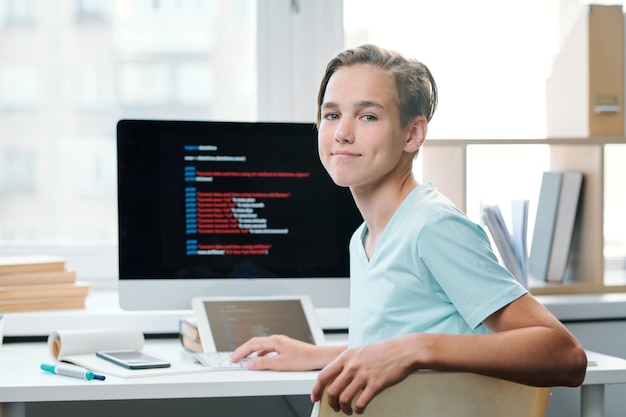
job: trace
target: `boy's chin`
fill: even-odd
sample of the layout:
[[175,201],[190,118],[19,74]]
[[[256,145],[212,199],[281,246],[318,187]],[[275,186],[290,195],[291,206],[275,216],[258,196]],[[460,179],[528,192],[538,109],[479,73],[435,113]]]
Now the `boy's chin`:
[[350,184],[344,181],[343,182],[335,179],[333,179],[334,184],[340,187],[345,188],[349,188],[350,186]]

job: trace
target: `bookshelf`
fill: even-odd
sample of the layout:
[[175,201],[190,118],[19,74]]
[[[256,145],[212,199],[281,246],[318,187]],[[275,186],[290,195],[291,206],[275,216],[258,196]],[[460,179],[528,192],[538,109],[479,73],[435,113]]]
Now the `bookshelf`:
[[[421,151],[423,177],[423,181],[431,181],[461,209],[467,212],[468,189],[467,184],[468,146],[531,145],[547,145],[549,149],[549,169],[556,170],[572,169],[582,171],[584,175],[580,217],[571,253],[569,266],[571,274],[563,284],[530,283],[531,291],[535,295],[557,294],[626,292],[626,280],[614,285],[605,285],[604,233],[604,201],[605,149],[607,145],[616,144],[626,145],[626,137],[588,137],[583,138],[515,139],[471,139],[463,140],[427,139]],[[537,209],[532,202],[529,211]],[[542,168],[529,166],[529,170]],[[500,174],[507,176],[506,172]]]

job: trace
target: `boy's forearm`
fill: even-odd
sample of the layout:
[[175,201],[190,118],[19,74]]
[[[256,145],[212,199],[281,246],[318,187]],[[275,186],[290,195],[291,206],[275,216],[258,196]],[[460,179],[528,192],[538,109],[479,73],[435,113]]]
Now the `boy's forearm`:
[[584,378],[586,367],[586,355],[578,343],[566,333],[562,334],[558,330],[542,327],[531,327],[485,335],[432,335],[418,334],[409,336],[413,339],[409,344],[416,353],[413,368],[418,369],[430,368],[438,370],[465,371],[501,378],[529,385],[542,386],[579,386]]

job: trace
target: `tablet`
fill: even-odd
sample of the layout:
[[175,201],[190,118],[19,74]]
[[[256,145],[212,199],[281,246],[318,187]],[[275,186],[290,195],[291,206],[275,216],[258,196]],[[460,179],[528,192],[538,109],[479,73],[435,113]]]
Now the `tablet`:
[[321,345],[325,343],[323,330],[317,319],[311,300],[308,296],[284,296],[280,297],[197,297],[192,299],[192,305],[196,318],[201,341],[204,352],[232,352],[240,345],[254,336],[267,336],[275,334],[281,334],[312,344]]

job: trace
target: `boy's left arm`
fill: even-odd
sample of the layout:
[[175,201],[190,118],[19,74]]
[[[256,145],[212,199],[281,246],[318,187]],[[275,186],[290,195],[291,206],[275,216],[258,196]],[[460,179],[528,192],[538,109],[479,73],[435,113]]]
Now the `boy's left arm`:
[[[532,295],[526,294],[489,316],[483,323],[494,333],[475,335],[436,334],[415,333],[345,351],[321,371],[312,392],[312,400],[318,400],[327,386],[329,403],[336,411],[340,409],[349,414],[353,411],[362,412],[372,398],[386,388],[401,381],[411,373],[421,369],[431,369],[445,371],[471,372],[537,386],[577,386],[583,383],[587,364],[585,351],[573,335],[546,309]],[[361,393],[352,411],[352,400]]]
[[487,366],[486,370],[489,375],[511,380],[529,385],[542,386],[579,386],[583,381],[586,373],[587,359],[584,349],[567,328],[530,294],[526,294],[504,307],[487,318],[483,323],[494,333],[492,339],[495,344],[492,353],[499,358],[496,362],[497,369],[491,369]]

